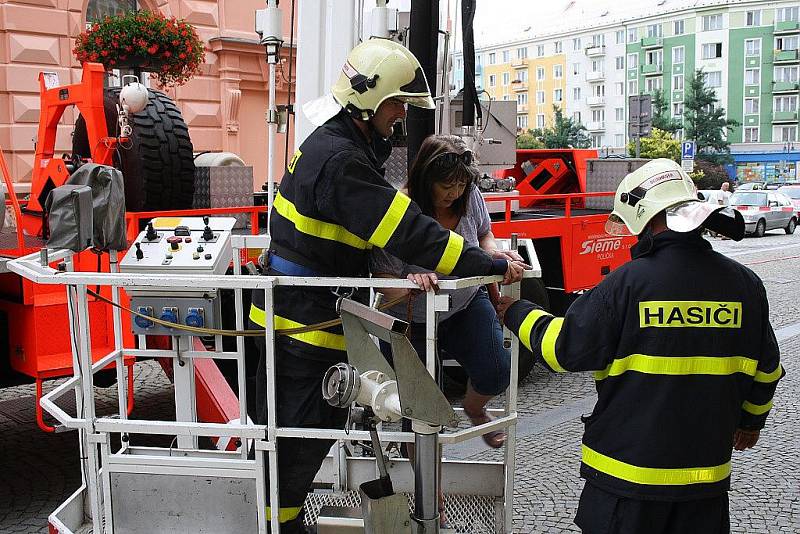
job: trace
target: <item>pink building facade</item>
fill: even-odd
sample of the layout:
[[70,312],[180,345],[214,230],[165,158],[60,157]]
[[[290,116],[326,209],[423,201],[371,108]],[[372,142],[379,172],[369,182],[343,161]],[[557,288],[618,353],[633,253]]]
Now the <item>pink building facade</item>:
[[[189,127],[195,151],[227,151],[236,153],[249,165],[254,166],[254,190],[258,190],[266,180],[267,152],[267,129],[265,119],[268,103],[268,68],[265,62],[265,50],[258,42],[254,27],[255,10],[266,7],[264,0],[138,0],[138,7],[181,18],[195,26],[206,46],[205,62],[201,74],[184,85],[167,91],[178,104]],[[131,4],[133,0],[118,2],[111,0],[0,0],[0,148],[4,151],[14,182],[30,182],[39,114],[38,75],[40,71],[56,71],[62,84],[77,83],[81,75],[80,65],[72,53],[76,36],[85,28],[88,9],[102,10],[118,4]],[[277,76],[277,104],[285,104],[289,87],[288,75],[289,9],[284,8],[284,37],[283,60]],[[69,109],[59,129],[57,152],[70,152],[72,127],[77,113]],[[284,134],[278,134],[274,173],[279,179],[284,169]]]

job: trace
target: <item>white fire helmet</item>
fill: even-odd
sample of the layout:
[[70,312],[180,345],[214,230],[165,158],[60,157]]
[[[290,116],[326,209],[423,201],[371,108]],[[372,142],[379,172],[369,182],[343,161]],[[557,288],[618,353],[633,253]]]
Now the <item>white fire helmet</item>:
[[705,202],[698,198],[696,186],[686,172],[673,160],[663,158],[650,161],[624,178],[617,189],[614,201],[614,208],[606,224],[606,232],[612,235],[638,235],[642,233],[651,219],[662,211],[667,211],[666,223],[669,229],[678,232],[689,232],[698,228],[714,213],[724,209],[724,206]]

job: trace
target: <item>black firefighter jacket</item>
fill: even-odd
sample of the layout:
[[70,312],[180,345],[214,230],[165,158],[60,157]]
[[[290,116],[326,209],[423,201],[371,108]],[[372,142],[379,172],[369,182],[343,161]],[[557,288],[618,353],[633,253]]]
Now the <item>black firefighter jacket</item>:
[[683,234],[667,231],[639,242],[633,249],[633,260],[609,274],[599,285],[576,300],[562,318],[555,318],[527,301],[516,302],[506,311],[505,324],[553,371],[595,371],[598,400],[592,414],[584,419],[581,477],[611,493],[635,499],[676,501],[701,499],[723,494],[729,487],[734,430],[763,428],[778,380],[785,374],[780,364],[778,344],[769,321],[766,293],[761,280],[748,268],[714,251],[698,232]]
[[[301,145],[292,158],[283,177],[271,214],[271,253],[308,269],[319,276],[361,277],[367,275],[369,249],[380,247],[409,263],[420,265],[445,275],[470,276],[506,273],[507,260],[494,260],[479,248],[465,245],[463,237],[442,227],[433,219],[422,214],[418,206],[384,179],[383,165],[392,148],[388,141],[375,137],[370,144],[345,113],[341,112],[313,132]],[[275,328],[295,328],[336,318],[335,305],[337,297],[327,288],[296,288],[283,286],[275,290]],[[341,326],[324,330],[278,337],[278,344],[299,357],[322,362],[341,362],[345,347]],[[263,292],[256,291],[249,317],[254,323],[264,326]]]

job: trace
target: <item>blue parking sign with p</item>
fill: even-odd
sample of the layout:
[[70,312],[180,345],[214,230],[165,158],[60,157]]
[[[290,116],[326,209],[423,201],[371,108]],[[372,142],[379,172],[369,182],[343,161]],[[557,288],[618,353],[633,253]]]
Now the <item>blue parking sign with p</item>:
[[681,159],[685,159],[690,160],[695,158],[696,146],[695,141],[682,141],[682,154]]

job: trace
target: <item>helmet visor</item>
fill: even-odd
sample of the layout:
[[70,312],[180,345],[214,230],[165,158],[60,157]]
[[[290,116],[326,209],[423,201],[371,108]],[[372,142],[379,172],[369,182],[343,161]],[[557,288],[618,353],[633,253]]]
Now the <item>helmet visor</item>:
[[615,236],[630,236],[634,235],[623,220],[619,216],[614,213],[611,213],[608,218],[605,225],[605,232],[610,235]]

